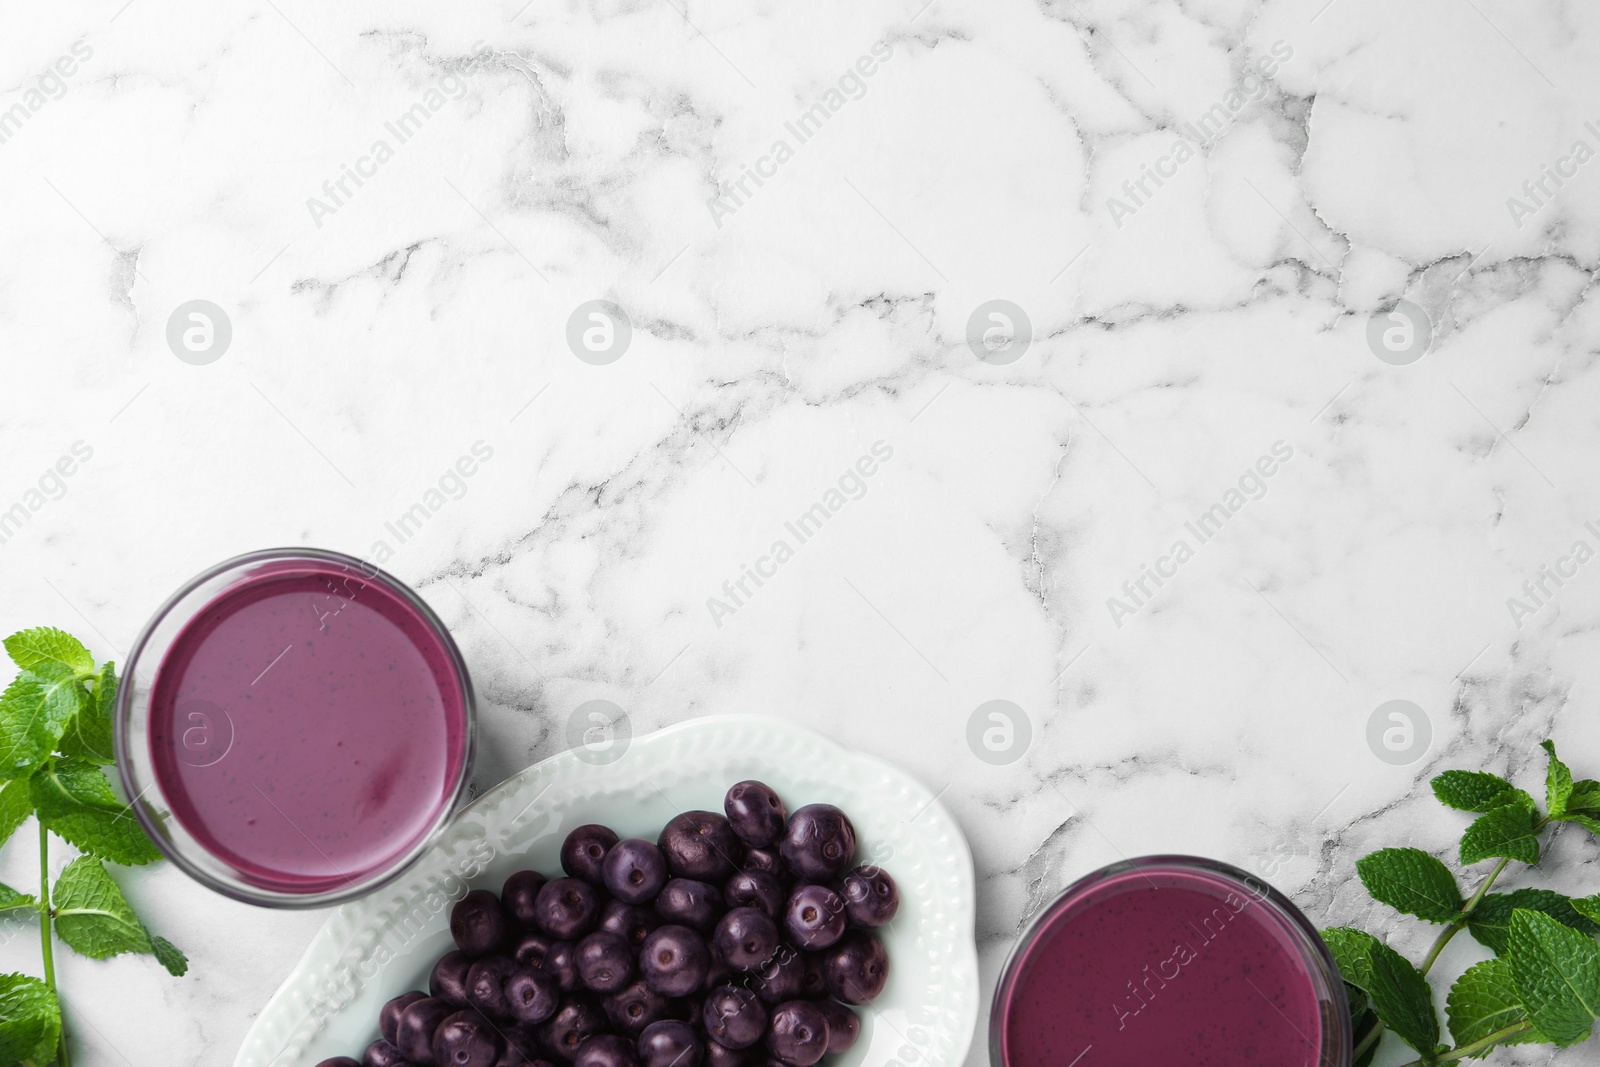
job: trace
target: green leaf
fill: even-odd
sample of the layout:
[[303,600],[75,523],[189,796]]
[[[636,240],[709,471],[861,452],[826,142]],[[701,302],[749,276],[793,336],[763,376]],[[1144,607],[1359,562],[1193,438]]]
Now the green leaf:
[[1357,861],[1357,870],[1363,884],[1374,898],[1402,912],[1436,923],[1450,922],[1458,916],[1464,903],[1453,876],[1441,861],[1421,850],[1412,848],[1391,848],[1372,853]]
[[81,674],[88,675],[94,672],[94,659],[90,652],[74,637],[60,630],[48,627],[41,627],[15,633],[4,640],[5,648],[17,666],[28,671],[42,663],[52,661],[62,663]]
[[1600,1012],[1600,943],[1540,912],[1520,908],[1513,913],[1506,954],[1518,993],[1531,1021],[1551,1042],[1564,1047],[1587,1039]]
[[1498,955],[1505,953],[1512,917],[1516,909],[1526,909],[1540,912],[1567,926],[1589,935],[1600,934],[1600,925],[1576,908],[1575,903],[1560,893],[1542,889],[1526,888],[1509,893],[1492,893],[1485,896],[1474,909],[1468,921],[1468,928],[1475,939]]
[[1343,979],[1346,983],[1364,991],[1370,989],[1372,982],[1371,953],[1373,946],[1380,943],[1373,935],[1354,928],[1333,928],[1319,932],[1334,958]]
[[1549,755],[1547,774],[1546,804],[1550,815],[1559,818],[1566,812],[1569,797],[1573,790],[1573,780],[1570,770],[1558,759],[1553,741],[1545,740],[1541,745]]
[[1568,813],[1562,817],[1563,821],[1580,825],[1591,833],[1600,836],[1600,815],[1593,815],[1586,813],[1580,814],[1569,809]]
[[187,972],[188,964],[186,956],[167,940],[158,936],[151,936],[154,955],[167,971],[174,976],[181,977]]
[[118,683],[113,663],[107,661],[101,668],[95,683],[94,695],[78,711],[63,733],[59,747],[63,754],[103,765],[112,765],[115,761],[113,734],[113,711]]
[[103,959],[126,952],[153,952],[153,946],[147,933],[123,895],[118,885],[97,859],[83,855],[64,868],[52,892],[56,931],[64,942],[81,954],[94,959]]
[[1584,898],[1575,898],[1570,901],[1571,906],[1582,915],[1594,922],[1600,923],[1600,893]]
[[55,995],[42,980],[22,974],[0,975],[0,1063],[13,1064],[29,1061],[39,1064],[51,1064],[55,1062],[61,1027],[60,1007]]
[[0,845],[4,844],[33,811],[28,781],[24,780],[15,780],[0,786]]
[[1376,941],[1372,950],[1372,988],[1368,990],[1374,1008],[1385,1025],[1420,1053],[1433,1054],[1439,1040],[1440,1030],[1431,990],[1426,980],[1414,966],[1385,944]]
[[129,807],[119,802],[103,772],[96,765],[64,757],[38,772],[31,781],[31,794],[39,820],[50,830],[85,852],[122,864],[138,865],[161,858],[161,854],[149,840]]
[[1431,783],[1435,795],[1445,805],[1463,811],[1485,813],[1526,794],[1504,778],[1486,772],[1451,770],[1436,776]]
[[1600,815],[1600,781],[1590,780],[1582,780],[1574,783],[1572,791],[1567,800],[1566,809],[1568,813],[1579,813],[1591,815]]
[[1348,1006],[1353,1019],[1357,1018],[1370,1011],[1370,1000],[1364,990],[1345,981]]
[[26,908],[36,908],[38,903],[36,897],[18,891],[0,882],[0,912]]
[[[1502,959],[1491,959],[1476,964],[1461,976],[1449,992],[1447,1003],[1448,1028],[1458,1047],[1474,1043],[1498,1031],[1528,1020],[1527,1012],[1521,1003],[1510,963]],[[1491,1048],[1510,1044],[1543,1043],[1549,1040],[1534,1029],[1501,1041]],[[1487,1047],[1479,1056],[1488,1054]]]
[[72,668],[58,662],[45,661],[18,675],[0,695],[0,779],[26,778],[55,748],[67,723],[90,698]]
[[1532,865],[1538,862],[1540,847],[1534,827],[1534,813],[1531,805],[1519,800],[1499,807],[1480,817],[1469,827],[1460,844],[1460,860],[1466,866],[1491,858],[1508,858]]

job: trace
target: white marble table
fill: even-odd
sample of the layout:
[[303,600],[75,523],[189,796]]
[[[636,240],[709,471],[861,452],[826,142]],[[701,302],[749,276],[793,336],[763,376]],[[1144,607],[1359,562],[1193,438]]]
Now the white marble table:
[[[1543,775],[1536,742],[1553,734],[1580,773],[1600,774],[1600,564],[1590,563],[1523,613],[1507,605],[1600,521],[1593,471],[1600,439],[1600,161],[1600,11],[1481,0],[1142,3],[877,0],[791,6],[691,0],[390,5],[106,3],[21,7],[0,36],[0,328],[6,385],[0,395],[0,623],[61,625],[117,660],[158,601],[201,567],[250,548],[303,542],[369,556],[419,588],[458,635],[482,694],[479,788],[566,746],[566,719],[586,699],[615,700],[639,732],[717,710],[788,716],[906,767],[936,789],[970,835],[978,865],[980,949],[988,984],[1024,920],[1071,879],[1123,854],[1196,851],[1266,873],[1320,923],[1365,922],[1415,953],[1425,935],[1362,900],[1352,862],[1386,843],[1445,850],[1461,823],[1426,796],[1425,778],[1450,765]],[[162,865],[126,875],[131,897],[193,962],[179,981],[145,958],[61,962],[78,1064],[224,1063],[324,917],[236,906]],[[1427,747],[1395,765],[1368,748],[1367,721],[1389,699],[1414,701],[1432,728]],[[1030,737],[991,763],[969,747],[969,719],[991,699],[1022,708]],[[1548,875],[1562,889],[1600,890],[1600,848],[1573,831],[1558,840]],[[993,300],[1025,312],[1032,337],[993,351],[981,340]],[[32,932],[0,947],[0,968],[39,970]],[[31,884],[31,851],[0,853],[0,881]],[[603,321],[573,315],[596,299],[623,309],[632,336]],[[93,453],[59,482],[45,474],[76,447]],[[467,480],[446,473],[475,447],[490,454]],[[1537,1062],[1592,1063],[1579,1049]]]

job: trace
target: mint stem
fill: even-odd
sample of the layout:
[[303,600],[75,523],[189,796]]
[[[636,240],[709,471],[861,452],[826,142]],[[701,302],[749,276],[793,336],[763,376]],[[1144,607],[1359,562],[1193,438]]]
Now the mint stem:
[[[39,825],[40,849],[40,881],[39,904],[42,955],[45,980],[47,986],[56,998],[59,1010],[60,999],[56,984],[53,960],[53,938],[52,923],[53,913],[50,901],[49,890],[48,832],[41,821]],[[58,1048],[58,1067],[71,1067],[64,1024],[60,1032]]]
[[[1502,858],[1469,900],[1465,904],[1460,914],[1437,937],[1420,968],[1421,974],[1426,975],[1444,948],[1450,941],[1468,922],[1472,913],[1511,861],[1507,858]],[[1546,817],[1539,820],[1534,824],[1533,831],[1537,835],[1551,820]]]
[[1420,1058],[1401,1065],[1401,1067],[1421,1067],[1425,1064],[1443,1064],[1474,1056],[1496,1045],[1510,1037],[1516,1036],[1532,1028],[1532,1022],[1525,1021],[1504,1028],[1470,1044],[1454,1048],[1436,1057],[1426,1060]]
[[1380,1039],[1385,1031],[1385,1027],[1381,1020],[1375,1022],[1372,1028],[1353,1050],[1351,1058],[1352,1062],[1358,1061],[1366,1051]]

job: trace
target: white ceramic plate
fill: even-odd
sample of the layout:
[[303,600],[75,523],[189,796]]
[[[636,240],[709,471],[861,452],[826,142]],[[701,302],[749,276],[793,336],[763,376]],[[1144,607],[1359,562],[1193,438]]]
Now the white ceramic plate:
[[848,751],[812,731],[780,720],[752,715],[700,718],[634,740],[619,759],[601,766],[570,751],[541,762],[493,789],[464,810],[417,865],[392,884],[337,910],[253,1025],[235,1061],[236,1067],[311,1067],[323,1058],[344,1054],[357,1059],[378,1034],[376,1020],[383,1002],[409,989],[425,989],[433,961],[452,947],[448,930],[449,907],[469,888],[498,889],[508,874],[527,867],[559,875],[559,846],[570,828],[587,822],[609,825],[621,835],[655,838],[661,826],[681,810],[720,810],[725,788],[742,778],[766,781],[794,808],[813,802],[833,803],[847,812],[857,828],[861,861],[879,863],[896,878],[903,899],[897,919],[883,931],[892,973],[884,993],[862,1014],[862,1037],[851,1051],[829,1061],[837,1067],[893,1067],[900,1064],[958,1067],[968,1051],[977,1015],[978,978],[974,936],[974,882],[970,851],[957,825],[930,791],[905,773],[876,759]]

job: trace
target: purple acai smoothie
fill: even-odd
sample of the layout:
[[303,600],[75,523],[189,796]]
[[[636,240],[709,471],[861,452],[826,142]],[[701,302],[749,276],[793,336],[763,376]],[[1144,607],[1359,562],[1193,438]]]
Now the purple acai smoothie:
[[203,848],[234,867],[249,884],[283,892],[313,894],[358,882],[402,857],[427,835],[455,794],[469,718],[452,653],[417,607],[381,579],[311,559],[265,572],[222,593],[191,620],[175,639],[153,680],[149,739],[154,770],[173,815]]
[[1317,1067],[1325,1040],[1317,982],[1291,923],[1274,904],[1239,882],[1198,869],[1131,869],[1094,882],[1056,902],[1012,964],[997,1002],[999,1067]]

